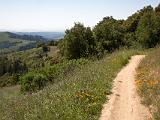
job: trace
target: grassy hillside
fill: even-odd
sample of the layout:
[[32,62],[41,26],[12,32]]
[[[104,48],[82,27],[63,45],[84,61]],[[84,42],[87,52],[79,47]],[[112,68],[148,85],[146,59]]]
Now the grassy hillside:
[[31,41],[30,41],[19,39],[10,38],[8,33],[6,32],[0,32],[0,53],[6,53],[14,51],[23,50],[30,48],[33,48],[31,47],[35,46],[35,42]]
[[126,50],[128,51],[123,51],[115,52],[110,55],[108,55],[103,59],[99,61],[90,61],[89,63],[77,68],[71,73],[67,75],[60,76],[53,84],[38,92],[39,93],[30,94],[23,96],[18,95],[13,98],[4,98],[0,100],[0,118],[7,120],[65,120],[98,120],[102,105],[105,101],[107,94],[111,94],[110,92],[112,81],[121,68],[127,63],[129,58],[134,54],[138,54],[137,51]]
[[139,92],[143,99],[143,103],[149,106],[150,106],[151,110],[153,114],[154,119],[156,120],[160,120],[160,48],[156,48],[146,56],[146,57],[142,62],[137,70],[138,74],[137,75],[137,80],[136,82],[139,89]]
[[[17,59],[19,61],[26,66],[28,72],[30,69],[39,68],[45,65],[45,64],[49,64],[51,60],[53,60],[57,58],[58,54],[56,52],[56,46],[53,50],[52,48],[48,54],[52,53],[56,54],[54,56],[50,56],[43,52],[42,48],[35,48],[23,51],[14,52],[6,54],[1,56],[0,62],[0,66],[3,67],[8,65],[6,64],[13,64]],[[18,74],[16,73],[17,74],[5,73],[4,75],[0,76],[0,87],[7,86],[9,86],[15,84],[13,79],[14,75]],[[2,59],[4,55],[6,59],[7,58],[5,61],[3,60]],[[2,72],[2,68],[1,67],[0,69]],[[12,66],[14,65],[10,65]]]
[[20,59],[25,63],[26,63],[29,68],[37,67],[41,65],[43,62],[44,64],[44,58],[45,54],[43,52],[42,48],[34,48],[29,50],[23,51],[22,51],[11,53],[7,55],[9,59],[15,58]]

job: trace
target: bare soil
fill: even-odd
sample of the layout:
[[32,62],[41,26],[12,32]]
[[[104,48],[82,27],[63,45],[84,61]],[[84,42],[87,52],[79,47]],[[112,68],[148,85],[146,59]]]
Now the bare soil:
[[103,107],[100,118],[99,120],[151,120],[151,115],[148,108],[141,104],[141,102],[140,98],[137,93],[135,82],[136,69],[138,66],[140,62],[145,56],[143,55],[134,55],[136,56],[132,56],[131,60],[129,62],[118,74],[114,81],[113,85],[112,94],[109,96],[107,96],[107,100]]

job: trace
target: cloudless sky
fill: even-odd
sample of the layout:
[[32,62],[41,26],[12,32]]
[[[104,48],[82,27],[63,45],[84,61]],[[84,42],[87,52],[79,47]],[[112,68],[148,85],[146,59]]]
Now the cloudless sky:
[[153,7],[157,6],[160,2],[159,0],[0,0],[0,30],[19,31],[63,31],[73,26],[74,22],[82,22],[85,26],[89,26],[92,27],[98,23],[103,17],[108,16],[112,16],[117,19],[125,19],[132,14],[143,7],[148,5],[152,5]]

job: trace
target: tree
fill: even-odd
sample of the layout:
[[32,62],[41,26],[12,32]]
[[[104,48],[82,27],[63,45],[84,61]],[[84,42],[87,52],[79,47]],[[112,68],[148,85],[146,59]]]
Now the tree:
[[[106,18],[102,18],[104,19],[96,25],[93,31],[95,36],[96,42],[98,45],[98,48],[101,48],[110,52],[114,51],[114,50],[119,48],[123,43],[122,44],[123,34],[122,21],[115,20],[114,18],[110,17],[104,17]],[[103,45],[101,47],[99,45]]]
[[12,75],[13,74],[18,73],[22,73],[28,70],[26,64],[24,63],[19,59],[14,59],[16,58],[9,59],[5,56],[1,56],[0,59],[0,76],[5,75],[3,74],[8,73]]
[[123,42],[125,47],[128,48],[136,48],[140,46],[137,46],[136,35],[135,37],[135,32],[126,32],[124,35]]
[[150,12],[149,10],[144,13],[139,22],[138,27],[136,32],[136,36],[138,41],[143,47],[148,48],[153,47],[157,44],[157,40],[155,35],[156,33],[154,29],[156,28],[154,28],[155,26],[155,15],[153,9],[150,9]]
[[93,48],[94,50],[94,40],[92,32],[90,28],[88,27],[89,28],[84,27],[84,25],[80,23],[75,23],[74,27],[69,30],[66,30],[64,38],[62,42],[61,41],[59,46],[60,48],[60,53],[66,57],[66,58],[71,59],[75,59],[83,57],[88,57],[90,53],[91,55]]
[[134,32],[135,32],[137,28],[141,15],[137,12],[131,16],[127,17],[129,18],[123,22],[123,26],[126,32],[131,32],[129,33]]
[[42,48],[43,52],[48,52],[49,50],[48,46],[47,45],[43,45]]
[[155,9],[156,14],[158,12],[160,12],[160,3]]
[[48,46],[57,46],[59,42],[59,41],[52,40],[48,42]]
[[85,39],[87,42],[87,47],[86,51],[88,54],[89,55],[95,55],[95,51],[96,53],[95,49],[96,45],[94,38],[93,33],[90,27],[87,27],[85,31]]
[[124,36],[124,40],[125,46],[130,47],[139,47],[139,43],[137,41],[136,32],[139,25],[139,23],[141,19],[142,16],[148,12],[153,11],[153,10],[152,6],[148,6],[144,7],[143,9],[141,9],[132,15],[128,17],[128,19],[123,22],[123,27],[125,31]]
[[160,26],[159,28],[160,24],[160,3],[155,9],[155,23],[154,30],[156,34],[156,39],[159,39],[157,40],[159,44],[160,40]]

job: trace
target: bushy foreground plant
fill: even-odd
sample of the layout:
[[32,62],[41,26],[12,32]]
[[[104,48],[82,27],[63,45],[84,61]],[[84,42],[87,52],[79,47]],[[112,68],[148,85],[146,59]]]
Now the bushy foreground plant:
[[61,63],[52,65],[51,66],[49,65],[45,65],[47,66],[38,69],[32,70],[27,73],[23,76],[22,75],[21,82],[21,91],[24,92],[33,92],[44,88],[44,85],[45,87],[48,82],[53,83],[57,82],[55,81],[58,77],[66,75],[69,73],[73,72],[74,69],[80,67],[85,64],[89,62],[88,61],[87,59],[80,58],[82,59],[74,60],[76,59],[70,60],[66,60]]
[[46,84],[47,82],[47,77],[45,75],[38,73],[30,73],[32,72],[28,73],[22,77],[21,82],[21,90],[24,91],[33,91],[42,89]]

